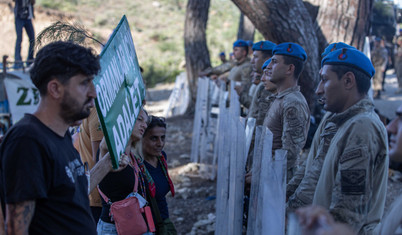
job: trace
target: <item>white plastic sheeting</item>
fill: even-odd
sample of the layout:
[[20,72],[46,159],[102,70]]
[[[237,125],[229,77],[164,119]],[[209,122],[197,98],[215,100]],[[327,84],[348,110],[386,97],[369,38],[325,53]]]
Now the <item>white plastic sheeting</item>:
[[175,85],[169,97],[168,105],[166,109],[164,111],[164,115],[166,118],[181,115],[183,115],[186,111],[188,107],[190,100],[190,93],[187,78],[186,72],[182,72],[177,76],[175,81]]

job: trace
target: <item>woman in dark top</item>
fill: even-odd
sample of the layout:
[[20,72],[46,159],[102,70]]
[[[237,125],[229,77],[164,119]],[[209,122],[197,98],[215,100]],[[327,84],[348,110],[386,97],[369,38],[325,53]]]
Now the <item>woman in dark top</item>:
[[150,116],[150,122],[144,134],[142,141],[142,158],[137,158],[138,164],[148,187],[148,202],[150,203],[157,231],[157,234],[177,234],[174,226],[169,217],[168,207],[165,195],[170,191],[174,197],[174,186],[168,174],[167,161],[167,156],[163,149],[165,144],[166,128],[165,119],[153,116]]
[[[133,192],[134,187],[135,177],[138,177],[139,172],[134,173],[134,164],[137,164],[134,157],[135,152],[136,152],[134,148],[136,143],[140,141],[147,127],[148,120],[148,116],[145,110],[141,109],[136,121],[128,144],[125,153],[129,156],[123,156],[121,161],[127,161],[128,165],[122,170],[108,173],[99,185],[99,189],[113,202],[119,201],[124,199]],[[105,202],[102,197],[102,212],[97,227],[98,235],[115,234],[117,235],[116,227],[109,214],[110,209],[110,205]],[[145,198],[145,189],[141,189],[141,183],[139,183],[138,192],[140,194]],[[101,143],[101,156],[105,155],[106,147]],[[139,182],[141,182],[141,177],[139,177]]]

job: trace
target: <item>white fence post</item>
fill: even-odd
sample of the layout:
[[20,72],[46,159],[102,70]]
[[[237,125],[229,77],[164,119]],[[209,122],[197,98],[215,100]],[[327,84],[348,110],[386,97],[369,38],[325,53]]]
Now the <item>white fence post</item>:
[[245,169],[246,145],[246,138],[244,121],[240,121],[240,106],[237,94],[234,89],[233,81],[231,87],[230,106],[229,110],[226,109],[226,102],[224,99],[225,95],[221,95],[220,106],[219,138],[218,163],[217,196],[216,216],[216,227],[215,234],[219,234],[242,235],[243,207],[243,200]]
[[231,141],[230,164],[230,172],[229,195],[229,200],[228,204],[229,210],[229,229],[227,234],[240,235],[242,234],[243,208],[244,183],[245,175],[245,163],[244,158],[246,153],[245,150],[245,128],[239,119],[239,116],[235,117],[231,117],[232,124],[230,129],[233,129]]
[[[191,162],[199,162],[200,158],[200,142],[204,141],[205,137],[205,128],[202,128],[206,125],[207,119],[206,121],[207,114],[204,112],[207,112],[208,94],[208,78],[198,78],[197,99],[196,98],[195,114],[193,126],[193,133],[191,153]],[[205,154],[202,151],[201,154]]]
[[[266,128],[262,126],[257,126],[256,131],[255,140],[253,161],[252,168],[252,178],[250,196],[250,200],[248,217],[247,232],[248,235],[260,234],[264,234],[262,229],[263,225],[262,223],[264,207],[265,200],[270,200],[264,197],[264,190],[266,181],[266,176],[267,172],[263,172],[266,170],[268,158],[272,158],[272,141],[273,137],[272,133]],[[265,150],[269,149],[269,151]]]
[[[211,109],[211,114],[213,113],[217,113],[218,117],[217,122],[217,128],[216,126],[217,131],[215,136],[214,149],[214,153],[212,162],[212,166],[217,166],[218,162],[219,154],[219,149],[222,148],[220,140],[220,135],[224,136],[225,132],[224,125],[226,121],[227,123],[226,115],[227,111],[226,104],[226,95],[225,97],[226,84],[222,83],[220,88],[217,89],[219,89],[219,93],[218,107],[213,107],[213,109],[217,109],[216,111],[212,110]],[[214,179],[216,175],[216,171],[213,171],[212,179]]]
[[285,234],[285,216],[286,194],[286,150],[277,150],[274,157],[272,157],[272,144],[273,136],[271,131],[267,127],[257,126],[256,131],[254,153],[252,169],[252,180],[249,211],[247,234],[251,235],[276,234],[281,235]]
[[[268,231],[272,234],[285,235],[285,222],[286,188],[286,175],[287,171],[286,164],[286,150],[276,150],[274,158],[267,158],[267,164],[264,163],[265,157],[263,157],[262,167],[261,171],[263,176],[265,176],[260,179],[265,181],[264,190],[264,196],[263,213],[261,219],[263,220],[262,225],[262,231]],[[264,153],[267,151],[272,151],[272,147],[271,149],[263,149]]]
[[253,136],[256,123],[256,119],[254,118],[248,118],[247,121],[246,128],[245,133],[246,131],[246,151],[245,162],[247,162],[247,158],[250,148]]
[[227,234],[228,228],[229,227],[228,220],[228,210],[229,188],[229,174],[230,166],[229,162],[230,148],[230,133],[226,130],[228,130],[230,126],[228,120],[229,116],[229,112],[226,106],[226,97],[223,93],[220,100],[219,109],[219,134],[217,138],[218,144],[217,151],[218,149],[217,161],[218,159],[217,184],[217,188],[216,192],[217,196],[216,203],[216,214],[215,233],[216,235]]
[[218,119],[219,113],[217,112],[219,101],[219,97],[221,92],[219,87],[215,83],[214,81],[208,79],[209,84],[207,108],[207,111],[205,112],[207,121],[204,127],[205,138],[203,138],[200,144],[200,164],[200,173],[203,178],[206,178],[211,180],[215,179],[216,173],[216,164],[214,164],[214,153],[216,146],[214,145],[218,130]]
[[231,115],[231,116],[235,117],[239,117],[240,115],[240,106],[239,97],[236,91],[234,90],[235,82],[231,82],[230,85],[230,104],[229,111]]

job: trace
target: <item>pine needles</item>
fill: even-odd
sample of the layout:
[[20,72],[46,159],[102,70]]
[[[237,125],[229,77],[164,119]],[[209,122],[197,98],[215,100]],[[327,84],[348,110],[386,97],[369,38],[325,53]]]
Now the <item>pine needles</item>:
[[95,38],[92,33],[87,30],[81,25],[77,23],[71,23],[60,21],[58,21],[42,30],[37,37],[36,42],[37,51],[38,50],[45,45],[51,42],[56,41],[70,41],[84,46],[88,46],[93,45],[97,43],[103,46],[105,45]]

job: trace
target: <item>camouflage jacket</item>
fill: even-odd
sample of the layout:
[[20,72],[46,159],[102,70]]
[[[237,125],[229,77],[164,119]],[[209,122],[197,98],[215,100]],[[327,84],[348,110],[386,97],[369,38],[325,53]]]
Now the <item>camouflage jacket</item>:
[[256,119],[256,126],[261,125],[263,125],[264,119],[268,110],[272,103],[275,98],[275,95],[269,91],[265,90],[264,83],[260,82],[257,87],[254,95],[252,99],[248,116]]
[[236,63],[235,65],[230,71],[228,79],[232,81],[241,82],[242,84],[243,85],[249,82],[250,78],[250,74],[252,70],[252,69],[249,58],[246,58],[243,62],[239,63]]
[[320,124],[314,137],[312,145],[304,167],[301,167],[287,187],[288,192],[300,182],[294,194],[288,200],[288,210],[311,204],[320,205],[328,209],[337,221],[350,224],[358,234],[372,234],[375,227],[381,220],[384,208],[386,193],[388,161],[388,148],[387,137],[385,128],[374,111],[374,105],[370,99],[364,98],[341,114],[327,113]]
[[210,74],[220,75],[231,70],[233,68],[234,64],[233,62],[229,61],[226,62],[221,64],[221,65],[211,68],[211,70]]
[[301,94],[299,86],[295,86],[287,89],[277,94],[268,111],[264,120],[263,125],[268,127],[273,134],[273,143],[272,150],[283,149],[288,151],[287,156],[287,182],[292,178],[295,170],[295,163],[306,141],[309,127],[310,114],[308,105],[303,95]]
[[247,83],[243,85],[243,89],[241,93],[239,95],[239,100],[240,104],[241,104],[248,109],[249,109],[251,105],[252,99],[256,91],[256,85],[251,82],[251,78],[250,77],[250,81]]
[[388,52],[386,48],[384,47],[377,47],[379,48],[374,48],[371,54],[371,59],[374,67],[380,67],[385,68],[387,63],[388,57]]

